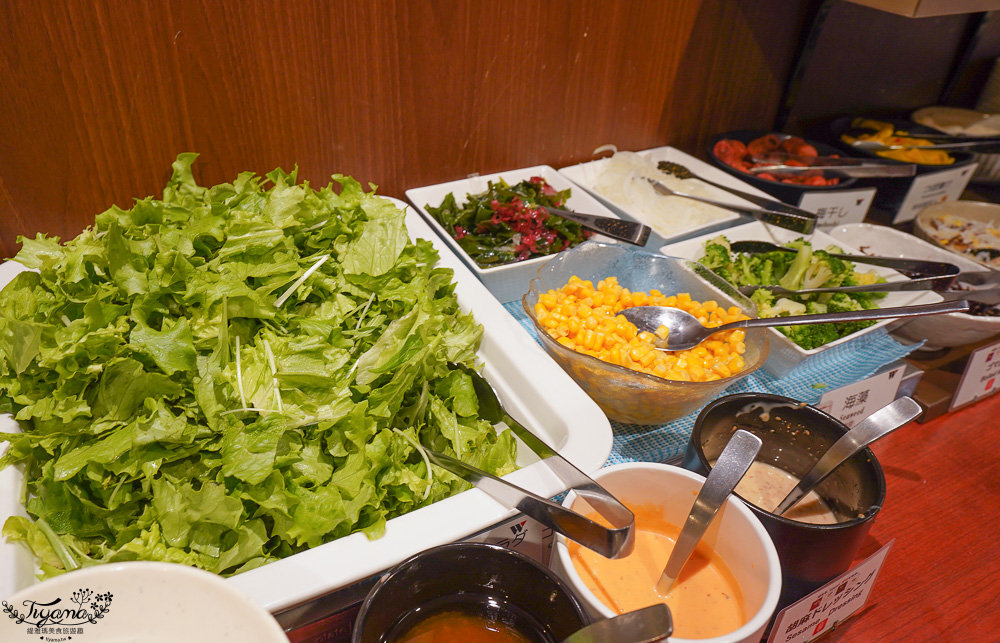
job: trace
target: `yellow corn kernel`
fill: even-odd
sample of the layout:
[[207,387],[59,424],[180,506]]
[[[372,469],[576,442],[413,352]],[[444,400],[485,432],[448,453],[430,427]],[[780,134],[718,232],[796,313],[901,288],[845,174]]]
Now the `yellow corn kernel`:
[[[636,305],[673,305],[690,311],[707,326],[714,327],[727,320],[727,311],[713,301],[700,302],[692,300],[687,292],[666,297],[659,291],[633,292],[622,286],[614,276],[599,281],[597,286],[573,276],[563,288],[540,295],[535,311],[539,325],[561,345],[606,361],[668,379],[687,381],[703,381],[730,376],[743,368],[743,359],[736,360],[745,349],[745,332],[728,331],[715,335],[706,343],[689,351],[666,352],[655,349],[656,335],[640,331],[631,322],[616,316],[622,309]],[[729,312],[737,313],[739,319],[744,319],[738,308],[731,308]],[[666,328],[659,331],[666,337]]]

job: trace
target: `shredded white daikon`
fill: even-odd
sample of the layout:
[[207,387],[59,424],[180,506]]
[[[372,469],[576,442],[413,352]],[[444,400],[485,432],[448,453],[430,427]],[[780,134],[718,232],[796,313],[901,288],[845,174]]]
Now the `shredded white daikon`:
[[235,335],[235,351],[236,355],[235,362],[237,382],[241,401],[243,407],[246,408],[247,404],[243,386],[241,362],[240,341],[240,335]]
[[283,407],[282,400],[278,384],[276,364],[269,340],[265,339],[263,341],[265,349],[265,353],[272,373],[272,387],[278,412],[283,412]]
[[416,448],[421,455],[425,463],[427,472],[427,485],[422,496],[422,500],[427,498],[431,489],[433,481],[433,473],[430,460],[424,448],[416,441],[399,429],[393,428],[392,430],[401,436],[415,448]]
[[593,189],[624,208],[664,237],[668,238],[696,227],[731,217],[733,213],[716,207],[680,197],[666,196],[658,193],[645,177],[655,178],[672,190],[688,194],[725,201],[734,202],[734,197],[697,179],[679,179],[658,169],[656,162],[635,152],[618,151],[604,163],[599,174],[594,178]]
[[289,287],[275,302],[275,307],[280,308],[283,304],[308,277],[327,261],[331,257],[328,255],[324,255]]
[[360,327],[364,318],[368,311],[375,297],[375,293],[373,291],[370,295],[368,300],[363,309],[358,316],[358,317],[355,329],[357,331]]

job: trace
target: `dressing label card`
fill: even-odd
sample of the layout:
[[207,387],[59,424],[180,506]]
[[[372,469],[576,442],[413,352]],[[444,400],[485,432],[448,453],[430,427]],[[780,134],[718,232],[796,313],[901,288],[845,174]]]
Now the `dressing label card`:
[[767,643],[807,643],[816,639],[847,619],[864,606],[894,540],[888,543],[864,561],[806,597],[782,610],[776,618]]

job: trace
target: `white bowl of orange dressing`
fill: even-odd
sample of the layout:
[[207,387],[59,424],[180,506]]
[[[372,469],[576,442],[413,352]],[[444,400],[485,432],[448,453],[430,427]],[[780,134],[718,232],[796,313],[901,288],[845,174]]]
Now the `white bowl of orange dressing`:
[[[662,597],[655,588],[675,541],[705,478],[679,467],[656,463],[630,463],[608,466],[592,476],[636,515],[636,544],[632,555],[611,561],[559,535],[550,566],[573,588],[593,617],[607,618],[663,601],[670,607],[675,631],[668,641],[698,640],[704,643],[756,643],[761,639],[778,604],[781,587],[781,571],[776,549],[762,524],[738,498],[730,497],[720,510],[669,593]],[[562,504],[588,515],[589,511],[585,500],[570,492]]]

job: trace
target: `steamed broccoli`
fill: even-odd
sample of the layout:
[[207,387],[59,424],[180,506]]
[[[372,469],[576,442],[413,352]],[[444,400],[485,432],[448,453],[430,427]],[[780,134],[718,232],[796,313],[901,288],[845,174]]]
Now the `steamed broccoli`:
[[[728,240],[723,234],[706,243],[704,256],[698,261],[735,286],[779,285],[791,290],[796,290],[877,283],[885,280],[873,272],[858,272],[853,262],[829,256],[843,252],[840,248],[831,245],[824,250],[813,250],[811,243],[802,237],[784,246],[793,249],[795,253],[780,251],[755,254],[742,253],[734,255]],[[876,308],[875,301],[886,293],[868,293],[801,295],[792,295],[777,299],[769,290],[757,289],[751,297],[758,309],[759,317],[766,318]],[[814,348],[869,326],[873,321],[782,327],[781,332],[805,349]]]
[[[799,243],[797,246],[798,251],[787,271],[779,280],[779,285],[790,290],[798,290],[802,289],[802,284],[812,261],[812,249],[810,244],[806,243]],[[785,245],[791,246],[794,242]]]
[[834,293],[826,303],[828,312],[841,312],[862,310],[864,307],[855,299],[850,296],[846,293]]
[[729,242],[725,237],[721,235],[712,239],[706,243],[704,255],[697,261],[730,283],[736,283],[738,279],[734,269],[732,257]]
[[794,301],[788,298],[781,298],[775,301],[774,295],[771,291],[764,289],[758,289],[752,294],[751,298],[758,307],[758,316],[762,318],[767,318],[798,315],[805,314],[807,309],[806,305],[802,303]]
[[842,324],[828,324],[812,324],[778,327],[778,330],[784,334],[803,349],[810,350],[826,344],[836,340],[840,337],[837,327]]

